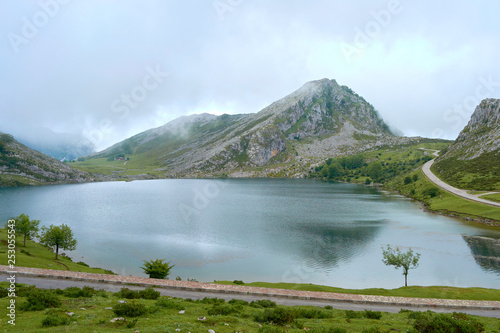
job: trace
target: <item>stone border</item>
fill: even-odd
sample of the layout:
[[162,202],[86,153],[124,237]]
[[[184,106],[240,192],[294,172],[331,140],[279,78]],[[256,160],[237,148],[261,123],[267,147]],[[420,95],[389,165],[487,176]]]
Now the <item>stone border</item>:
[[[276,297],[294,299],[323,301],[342,302],[361,304],[388,305],[392,306],[458,309],[485,310],[500,310],[500,301],[484,301],[416,298],[379,296],[348,294],[323,292],[299,291],[295,290],[216,284],[184,281],[153,279],[141,277],[125,276],[78,272],[20,267],[16,267],[16,275],[20,276],[65,279],[103,283],[120,284],[127,285],[152,286],[160,288],[205,292],[247,295],[267,297]],[[0,272],[6,273],[10,271],[8,266],[0,265]]]

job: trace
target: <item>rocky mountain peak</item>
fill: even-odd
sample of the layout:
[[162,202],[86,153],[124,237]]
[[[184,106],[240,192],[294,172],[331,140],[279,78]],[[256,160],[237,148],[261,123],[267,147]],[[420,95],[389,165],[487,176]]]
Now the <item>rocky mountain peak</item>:
[[485,99],[477,106],[467,126],[462,130],[457,139],[455,144],[449,149],[450,154],[461,150],[463,155],[459,158],[466,159],[472,159],[477,157],[484,153],[495,151],[500,149],[500,99]]

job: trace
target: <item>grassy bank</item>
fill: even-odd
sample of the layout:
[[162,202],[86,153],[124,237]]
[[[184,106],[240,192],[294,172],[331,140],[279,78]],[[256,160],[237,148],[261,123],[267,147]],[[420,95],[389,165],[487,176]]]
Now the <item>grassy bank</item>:
[[247,286],[296,290],[352,294],[365,295],[375,295],[393,297],[435,298],[440,299],[456,299],[475,300],[500,301],[500,290],[496,289],[474,288],[459,288],[443,286],[434,286],[428,287],[412,286],[395,289],[369,288],[371,289],[345,289],[327,286],[308,284],[280,283],[257,282],[249,283],[236,283],[229,281],[216,281],[217,284],[242,285]]
[[[500,209],[490,206],[466,200],[440,189],[430,182],[420,169],[407,174],[399,176],[388,182],[385,186],[389,189],[395,190],[406,196],[417,200],[425,204],[427,208],[431,211],[447,215],[464,219],[469,221],[485,223],[492,225],[500,226]],[[406,177],[410,177],[412,180],[411,182],[405,182]]]
[[[65,290],[43,291],[36,289],[17,286],[16,313],[15,327],[8,323],[9,317],[3,318],[0,322],[0,329],[8,331],[31,332],[116,332],[120,331],[137,332],[206,332],[212,330],[218,333],[233,332],[304,332],[325,333],[364,332],[368,333],[389,332],[407,332],[420,325],[430,322],[442,323],[447,322],[468,327],[467,332],[499,332],[500,322],[497,318],[488,318],[458,314],[439,315],[431,312],[422,313],[405,310],[397,314],[373,311],[353,311],[335,310],[328,306],[323,307],[305,306],[278,306],[272,301],[255,301],[250,303],[239,300],[226,301],[214,298],[195,300],[165,297],[151,289],[139,293],[124,289],[117,293],[96,291],[91,288],[69,288]],[[0,298],[0,307],[5,309],[9,304],[10,298]],[[471,331],[471,326],[480,329]]]
[[[113,274],[113,272],[99,268],[93,268],[86,266],[86,264],[82,262],[76,263],[71,260],[70,257],[60,255],[58,260],[55,260],[55,255],[50,248],[44,246],[31,240],[26,240],[26,248],[23,244],[23,237],[17,234],[16,241],[16,247],[15,266],[60,270],[66,270],[80,272],[84,272],[106,274]],[[0,228],[0,265],[8,265],[7,251],[8,249],[7,244],[7,230],[3,228]]]

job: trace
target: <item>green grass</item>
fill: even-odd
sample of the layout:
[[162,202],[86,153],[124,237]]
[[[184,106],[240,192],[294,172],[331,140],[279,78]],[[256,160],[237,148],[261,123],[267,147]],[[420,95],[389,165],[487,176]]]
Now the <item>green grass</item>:
[[[67,270],[79,272],[84,272],[106,274],[112,273],[100,268],[91,268],[74,262],[68,257],[60,256],[64,251],[59,251],[59,259],[55,261],[55,254],[48,248],[40,244],[30,240],[26,240],[26,247],[23,246],[23,237],[18,235],[16,238],[16,246],[15,267],[26,267],[59,270]],[[0,228],[0,265],[8,265],[7,231],[6,229]]]
[[[119,298],[116,294],[105,292],[86,298],[69,298],[59,294],[62,304],[59,308],[36,311],[21,311],[19,306],[26,302],[26,297],[20,295],[16,300],[16,326],[9,325],[7,316],[0,321],[0,330],[11,332],[130,332],[174,332],[178,329],[182,332],[207,332],[213,330],[218,333],[235,332],[328,332],[334,328],[343,329],[347,332],[361,332],[371,329],[379,328],[381,332],[408,332],[416,319],[411,319],[412,312],[390,313],[380,312],[380,319],[369,319],[365,311],[348,311],[309,306],[276,306],[269,308],[259,308],[242,301],[228,302],[219,299],[187,300],[162,296],[157,300],[127,300],[128,303],[138,304],[146,308],[146,313],[134,318],[124,316],[124,320],[112,323],[111,320],[118,317],[111,308],[117,307]],[[470,316],[483,324],[486,332],[498,332],[500,326],[499,319]],[[65,326],[42,327],[42,322],[49,315],[71,319]],[[268,313],[289,314],[290,322],[279,325],[271,324],[265,320]],[[10,298],[0,298],[0,308],[4,309],[9,305]],[[180,309],[185,310],[183,314],[179,313]],[[203,316],[205,320],[197,320]],[[66,315],[73,312],[73,316]]]
[[330,292],[335,293],[355,294],[360,295],[373,295],[393,297],[433,298],[442,299],[456,299],[475,300],[496,301],[500,301],[500,290],[496,289],[474,288],[461,288],[441,286],[432,286],[428,287],[412,286],[395,289],[369,288],[371,289],[345,289],[334,287],[309,284],[279,283],[258,282],[239,284],[235,284],[230,281],[214,281],[217,284],[240,285],[258,287],[286,289],[305,291]]
[[497,202],[500,202],[500,193],[496,194],[492,194],[481,196],[481,198]]
[[[439,189],[431,182],[427,178],[420,169],[410,174],[411,178],[415,173],[418,177],[418,181],[413,181],[409,184],[404,184],[404,177],[407,175],[403,175],[392,180],[386,185],[387,188],[395,190],[404,195],[415,199],[424,203],[429,210],[463,218],[470,220],[481,219],[486,219],[500,221],[500,208],[497,208],[479,203],[474,202],[461,198],[443,190]],[[424,192],[431,188],[436,188],[438,193],[434,198]]]

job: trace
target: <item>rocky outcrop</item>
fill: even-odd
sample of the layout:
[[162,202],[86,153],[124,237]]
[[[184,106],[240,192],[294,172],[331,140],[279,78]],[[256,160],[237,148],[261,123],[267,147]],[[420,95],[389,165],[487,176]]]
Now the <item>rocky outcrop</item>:
[[496,151],[500,150],[500,99],[484,99],[475,110],[467,126],[461,132],[453,145],[448,150],[445,157],[457,156],[460,159],[473,159],[485,153]]
[[463,129],[454,143],[440,156],[436,160],[432,168],[433,172],[440,178],[447,183],[458,188],[470,190],[493,191],[500,190],[500,99],[485,99],[478,105],[467,126]]

